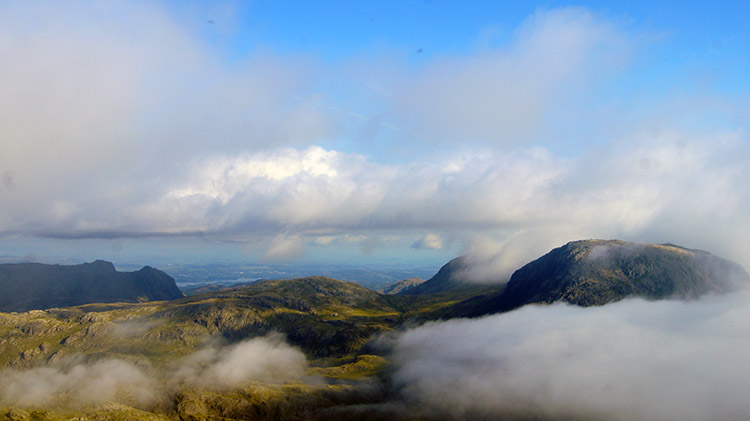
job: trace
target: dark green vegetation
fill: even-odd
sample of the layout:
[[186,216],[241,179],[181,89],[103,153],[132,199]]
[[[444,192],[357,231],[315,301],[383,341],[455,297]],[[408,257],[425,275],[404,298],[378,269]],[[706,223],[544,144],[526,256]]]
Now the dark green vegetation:
[[710,292],[723,293],[736,289],[740,285],[750,282],[750,277],[740,265],[713,255],[704,251],[687,249],[670,244],[637,244],[614,240],[587,240],[572,242],[554,250],[516,271],[512,276],[505,290],[490,312],[507,311],[531,303],[549,303],[560,301],[582,306],[602,305],[629,297],[641,297],[653,300],[672,298],[693,299]]
[[135,272],[117,272],[113,264],[102,260],[96,262],[69,266],[34,263],[0,264],[0,312],[16,312],[57,307],[66,307],[92,303],[129,302],[139,302],[155,300],[172,300],[183,296],[177,287],[173,278],[161,271],[147,266]]
[[[507,285],[475,285],[460,279],[465,259],[457,258],[445,265],[433,278],[398,295],[381,294],[357,284],[323,277],[310,277],[291,280],[268,280],[168,301],[104,303],[0,315],[0,368],[66,367],[72,364],[91,364],[113,358],[131,363],[158,378],[174,370],[174,362],[212,347],[225,347],[278,331],[288,343],[303,351],[310,365],[305,379],[277,382],[249,381],[229,389],[197,384],[172,385],[168,380],[156,381],[161,400],[144,405],[122,396],[110,401],[74,407],[58,404],[48,407],[3,408],[0,401],[0,419],[67,419],[81,416],[96,419],[419,419],[425,414],[413,411],[393,397],[387,351],[381,344],[384,335],[430,320],[476,316],[510,310],[525,304],[564,301],[582,306],[599,305],[633,296],[655,299],[672,298],[692,299],[708,292],[725,292],[750,279],[740,266],[704,252],[668,245],[635,244],[618,241],[588,240],[568,243],[516,271]],[[100,271],[110,273],[103,262],[94,262]]]

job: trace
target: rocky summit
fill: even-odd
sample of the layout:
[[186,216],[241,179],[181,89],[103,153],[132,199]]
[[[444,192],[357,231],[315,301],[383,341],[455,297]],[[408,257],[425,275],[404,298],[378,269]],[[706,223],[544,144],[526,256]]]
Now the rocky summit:
[[512,275],[503,293],[495,305],[494,312],[506,311],[531,303],[548,303],[562,301],[581,306],[600,305],[620,300],[627,297],[640,297],[652,300],[663,299],[693,299],[708,293],[723,293],[731,291],[750,281],[750,277],[740,265],[701,250],[689,249],[671,244],[643,244],[614,240],[583,240],[568,243],[525,265]]

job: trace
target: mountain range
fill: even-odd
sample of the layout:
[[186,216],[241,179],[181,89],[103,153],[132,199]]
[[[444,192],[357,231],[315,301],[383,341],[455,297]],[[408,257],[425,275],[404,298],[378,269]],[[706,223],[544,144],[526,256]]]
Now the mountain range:
[[[389,403],[398,390],[391,375],[388,346],[389,336],[431,320],[479,316],[510,311],[522,306],[565,302],[582,307],[603,305],[630,297],[691,300],[709,293],[726,293],[749,283],[750,276],[737,264],[705,252],[667,244],[639,244],[613,240],[586,240],[567,243],[518,269],[506,284],[474,284],[463,278],[466,258],[452,259],[430,279],[394,295],[375,292],[357,284],[324,277],[261,281],[182,297],[170,276],[150,267],[129,273],[116,272],[112,264],[102,261],[69,267],[32,264],[0,265],[7,279],[41,279],[47,288],[40,292],[17,283],[0,283],[3,296],[30,294],[19,303],[36,303],[46,309],[17,313],[0,313],[0,368],[31,369],[43,367],[59,370],[103,364],[113,359],[137,366],[157,379],[171,378],[169,373],[185,371],[174,364],[207,355],[234,355],[236,349],[254,338],[277,337],[302,352],[308,362],[305,377],[292,383],[254,380],[237,389],[227,390],[201,384],[160,380],[154,382],[162,403],[145,405],[119,395],[108,406],[48,407],[34,417],[63,420],[85,412],[88,418],[217,419],[427,419],[424,413]],[[80,292],[77,300],[96,300],[83,305],[63,304],[72,297],[54,297],[59,291]],[[11,413],[32,416],[27,408],[4,407],[0,398],[0,417]],[[260,356],[280,353],[266,342]]]

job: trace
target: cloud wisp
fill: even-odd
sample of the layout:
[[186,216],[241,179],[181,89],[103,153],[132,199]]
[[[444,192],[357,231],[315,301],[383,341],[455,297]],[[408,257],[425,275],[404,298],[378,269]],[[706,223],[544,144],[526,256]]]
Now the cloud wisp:
[[287,380],[304,378],[307,367],[307,359],[301,351],[288,345],[280,334],[275,334],[264,337],[250,339],[240,343],[224,347],[208,347],[178,361],[171,375],[171,382],[178,385],[186,383],[206,387],[214,387],[224,389],[235,387],[249,380],[277,383],[282,383]]

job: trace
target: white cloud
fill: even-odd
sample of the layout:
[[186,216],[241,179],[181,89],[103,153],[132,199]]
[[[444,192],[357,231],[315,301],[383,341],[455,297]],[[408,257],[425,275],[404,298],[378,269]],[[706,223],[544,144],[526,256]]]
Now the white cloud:
[[107,359],[88,365],[79,364],[67,369],[44,367],[25,370],[5,369],[2,373],[4,379],[0,388],[0,401],[24,406],[47,405],[55,399],[75,403],[87,403],[116,400],[118,392],[127,391],[135,400],[134,405],[149,405],[155,402],[156,398],[151,392],[155,386],[155,381],[134,365],[128,362],[114,359]]
[[73,407],[108,401],[116,401],[150,410],[169,398],[168,394],[178,390],[185,385],[224,389],[237,387],[249,381],[259,381],[271,383],[282,383],[291,379],[302,379],[308,366],[306,358],[301,351],[287,344],[279,333],[250,339],[225,347],[209,346],[172,363],[166,368],[140,368],[130,362],[117,359],[108,359],[90,363],[77,363],[54,367],[42,367],[23,370],[15,369],[5,369],[1,371],[3,381],[0,385],[0,403],[27,407],[57,405]]
[[170,381],[177,385],[185,383],[200,385],[206,387],[217,387],[224,388],[235,387],[250,380],[278,383],[282,383],[291,379],[299,379],[305,376],[307,361],[305,355],[299,350],[288,345],[280,334],[273,334],[265,337],[249,339],[239,343],[221,348],[217,347],[207,347],[176,362],[171,377]]
[[[178,181],[185,163],[208,152],[229,154],[287,144],[299,145],[320,139],[329,132],[327,119],[305,98],[316,65],[303,59],[278,57],[268,53],[253,54],[232,65],[205,44],[199,31],[159,4],[124,2],[83,2],[70,6],[31,1],[0,4],[0,54],[13,58],[0,68],[0,77],[4,82],[0,90],[0,127],[4,136],[0,146],[0,172],[7,175],[0,195],[2,232],[13,232],[88,236],[98,232],[171,232],[165,220],[153,226],[133,215],[133,208],[147,205],[162,194],[161,187]],[[164,217],[179,217],[174,211]]]
[[[592,237],[617,237],[635,241],[670,242],[707,249],[750,266],[750,227],[743,213],[750,203],[745,184],[748,174],[746,134],[659,130],[639,120],[630,131],[597,129],[574,150],[556,153],[555,138],[547,140],[548,148],[523,143],[538,126],[545,134],[556,134],[554,122],[600,79],[626,63],[634,44],[631,34],[612,21],[584,9],[566,8],[538,12],[521,25],[507,45],[460,56],[438,56],[414,68],[390,59],[369,67],[357,63],[341,66],[328,81],[324,67],[313,59],[254,52],[231,63],[204,41],[204,34],[165,7],[130,2],[84,3],[69,8],[38,1],[0,4],[0,54],[14,58],[0,69],[0,128],[4,134],[0,147],[0,233],[72,238],[199,234],[266,245],[266,258],[291,258],[302,255],[304,239],[316,236],[362,239],[363,250],[372,250],[373,239],[413,233],[402,245],[436,246],[436,242],[418,239],[428,233],[465,245],[475,263],[469,278],[499,279],[527,261],[569,240]],[[364,103],[383,115],[362,118],[380,120],[393,144],[417,151],[394,160],[362,154],[380,147],[324,104],[331,102],[341,110],[350,103]],[[355,90],[345,99],[314,94],[324,80],[337,92],[352,82],[377,88],[369,96]],[[695,230],[709,220],[712,230]]]
[[438,234],[432,233],[428,233],[423,237],[418,240],[412,244],[412,248],[421,249],[435,249],[435,250],[443,248],[443,243],[442,239]]
[[[499,280],[526,262],[570,240],[588,238],[617,238],[645,242],[671,242],[708,251],[749,265],[750,229],[743,212],[750,202],[750,196],[744,186],[750,167],[740,158],[748,153],[747,141],[741,133],[701,136],[673,132],[656,135],[637,135],[612,142],[607,149],[595,150],[580,159],[565,159],[538,148],[505,152],[465,153],[442,162],[398,165],[376,164],[359,155],[313,147],[245,154],[238,158],[213,156],[184,167],[183,176],[164,186],[161,194],[106,214],[102,211],[115,204],[104,201],[99,208],[72,198],[52,202],[50,206],[6,219],[5,230],[16,230],[20,224],[55,233],[107,232],[184,233],[197,232],[216,235],[251,236],[269,245],[268,259],[289,259],[303,253],[303,237],[322,232],[345,241],[372,237],[372,231],[425,230],[441,239],[444,234],[463,241],[473,262],[469,278]],[[436,246],[435,236],[416,244]],[[693,229],[711,220],[712,230]],[[644,158],[651,162],[647,168],[640,164]]]
[[493,417],[628,419],[743,419],[750,416],[750,407],[744,393],[750,385],[750,361],[747,352],[750,315],[746,305],[749,295],[745,292],[729,296],[709,296],[693,302],[628,300],[600,307],[582,308],[559,304],[548,306],[528,306],[509,313],[471,320],[457,320],[431,324],[405,332],[396,343],[394,357],[398,367],[395,375],[407,399],[412,399],[432,410],[458,418]]

